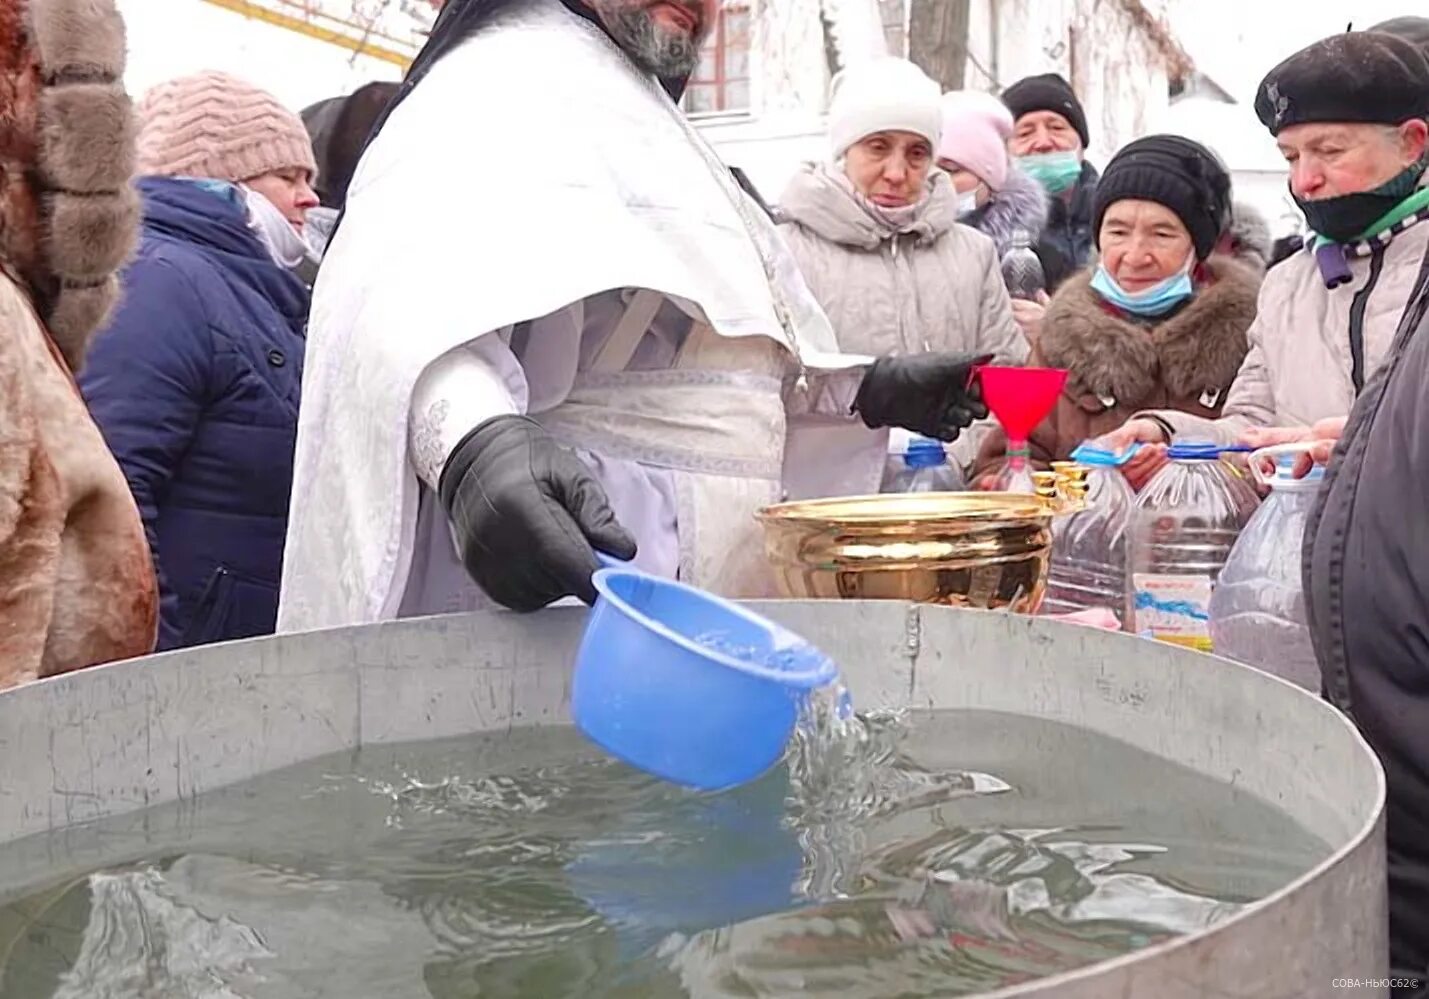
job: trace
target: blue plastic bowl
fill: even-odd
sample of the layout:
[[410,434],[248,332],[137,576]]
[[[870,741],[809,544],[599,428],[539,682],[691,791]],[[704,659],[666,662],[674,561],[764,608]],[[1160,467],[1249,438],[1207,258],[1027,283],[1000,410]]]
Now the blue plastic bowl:
[[592,609],[578,655],[571,696],[573,720],[585,735],[621,761],[664,779],[702,790],[721,790],[758,778],[780,759],[809,691],[833,681],[837,668],[827,656],[793,633],[733,603],[685,585],[627,569],[601,569],[592,579],[600,597]]

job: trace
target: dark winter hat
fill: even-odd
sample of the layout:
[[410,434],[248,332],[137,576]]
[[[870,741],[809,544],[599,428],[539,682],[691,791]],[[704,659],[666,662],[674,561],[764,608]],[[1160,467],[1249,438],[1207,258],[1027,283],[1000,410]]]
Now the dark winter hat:
[[1079,136],[1084,148],[1091,144],[1084,109],[1067,81],[1058,74],[1049,73],[1025,78],[1008,87],[1001,95],[1004,103],[1012,113],[1015,120],[1032,111],[1049,111],[1064,116]]
[[1371,27],[1369,31],[1391,34],[1410,42],[1429,54],[1429,17],[1402,16],[1385,21]]
[[1114,202],[1130,199],[1149,201],[1163,205],[1176,214],[1191,235],[1198,260],[1203,260],[1210,254],[1229,221],[1231,201],[1231,183],[1229,174],[1216,156],[1200,144],[1180,136],[1154,135],[1134,141],[1121,149],[1106,166],[1096,190],[1093,207],[1093,233],[1099,245],[1099,233],[1105,213]]
[[1271,70],[1260,85],[1255,101],[1256,114],[1274,136],[1288,126],[1310,122],[1346,122],[1397,125],[1409,119],[1429,117],[1429,55],[1404,38],[1380,32],[1351,32],[1328,37],[1300,51]]

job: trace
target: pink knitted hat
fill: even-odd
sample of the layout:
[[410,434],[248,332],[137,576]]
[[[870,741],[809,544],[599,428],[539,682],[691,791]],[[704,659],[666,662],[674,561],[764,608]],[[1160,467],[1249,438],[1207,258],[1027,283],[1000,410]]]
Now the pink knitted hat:
[[302,168],[315,177],[317,169],[311,142],[301,119],[267,92],[223,72],[209,71],[155,85],[139,104],[138,168],[141,175],[182,176],[241,182],[275,171]]
[[1013,118],[1005,105],[991,94],[975,91],[955,91],[944,95],[942,135],[936,156],[941,160],[950,160],[977,176],[993,191],[1001,190],[1007,179],[1009,160],[1006,143],[1013,130]]

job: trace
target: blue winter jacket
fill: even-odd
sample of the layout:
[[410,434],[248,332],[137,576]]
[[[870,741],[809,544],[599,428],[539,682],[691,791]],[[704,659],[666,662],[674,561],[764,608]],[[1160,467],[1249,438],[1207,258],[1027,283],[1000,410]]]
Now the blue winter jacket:
[[125,473],[142,515],[160,581],[161,617],[158,648],[162,650],[273,632],[291,483],[309,296],[301,281],[275,264],[247,225],[245,209],[234,200],[187,180],[148,178],[139,184],[144,201],[143,239],[136,259],[124,274],[124,300],[110,327],[94,341],[79,382],[94,418]]

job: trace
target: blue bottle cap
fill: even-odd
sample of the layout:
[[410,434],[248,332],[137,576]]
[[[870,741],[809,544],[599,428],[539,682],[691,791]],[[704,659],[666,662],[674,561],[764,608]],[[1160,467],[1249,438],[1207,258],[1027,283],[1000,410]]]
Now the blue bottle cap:
[[916,437],[911,440],[903,457],[905,466],[911,468],[922,468],[937,467],[947,463],[947,456],[943,445],[938,441],[923,437]]
[[1089,442],[1083,442],[1069,456],[1072,461],[1091,467],[1108,468],[1120,467],[1128,462],[1143,446],[1138,442],[1133,444],[1124,451],[1119,453],[1097,446]]
[[1209,442],[1175,442],[1168,448],[1168,457],[1173,460],[1205,461],[1219,459],[1224,449],[1221,445]]
[[1294,475],[1294,469],[1296,462],[1296,455],[1282,455],[1277,459],[1275,475],[1270,479],[1271,488],[1278,488],[1293,487],[1302,483],[1319,483],[1324,479],[1325,471],[1324,467],[1317,464],[1312,466],[1311,470],[1304,477],[1297,479]]

